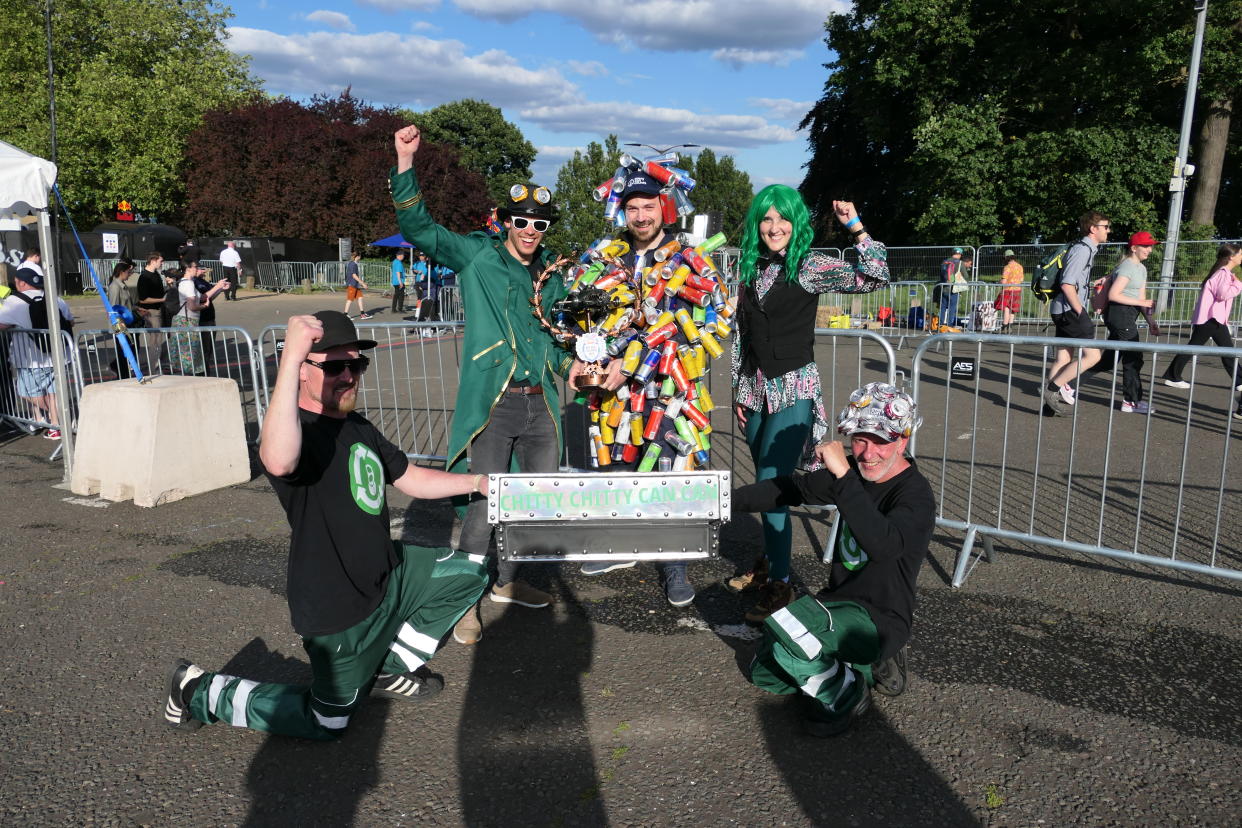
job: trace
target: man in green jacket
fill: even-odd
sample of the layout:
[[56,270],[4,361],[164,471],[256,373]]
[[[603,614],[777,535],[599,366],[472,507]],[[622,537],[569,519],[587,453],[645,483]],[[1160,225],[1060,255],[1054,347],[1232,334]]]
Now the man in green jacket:
[[[536,186],[515,187],[513,200],[500,211],[506,233],[496,238],[481,231],[462,236],[437,224],[427,210],[411,163],[421,141],[417,126],[402,127],[394,136],[397,164],[389,180],[402,236],[433,259],[456,272],[466,321],[459,388],[450,432],[447,469],[464,471],[469,449],[469,471],[476,474],[507,473],[514,455],[523,473],[557,472],[561,455],[560,406],[554,373],[573,381],[583,366],[542,327],[532,314],[533,281],[555,257],[541,245],[553,217],[549,190]],[[499,561],[497,580],[488,594],[493,601],[537,608],[550,605],[553,597],[516,579],[516,563]],[[475,498],[466,509],[458,549],[471,554],[487,554],[492,531],[487,521],[486,500]],[[474,644],[482,634],[477,612],[468,612],[454,629],[454,638],[462,644]],[[543,285],[542,307],[549,316],[551,305],[566,295],[562,279],[554,276]]]

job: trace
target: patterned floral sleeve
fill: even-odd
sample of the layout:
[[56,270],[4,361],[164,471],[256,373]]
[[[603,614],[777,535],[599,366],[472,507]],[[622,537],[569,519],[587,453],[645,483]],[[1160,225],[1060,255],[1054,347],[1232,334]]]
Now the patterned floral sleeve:
[[819,251],[808,252],[799,266],[799,284],[811,294],[833,293],[870,293],[888,282],[890,277],[887,262],[887,253],[885,245],[869,237],[862,240],[855,246],[859,260],[857,265],[831,257]]

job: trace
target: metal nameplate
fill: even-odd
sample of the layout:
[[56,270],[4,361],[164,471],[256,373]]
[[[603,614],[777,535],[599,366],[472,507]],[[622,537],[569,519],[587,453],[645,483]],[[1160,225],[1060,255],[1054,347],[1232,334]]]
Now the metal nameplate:
[[560,521],[615,521],[663,519],[716,522],[730,520],[730,471],[697,471],[691,472],[593,474],[537,474],[493,475],[489,476],[488,519],[493,524]]

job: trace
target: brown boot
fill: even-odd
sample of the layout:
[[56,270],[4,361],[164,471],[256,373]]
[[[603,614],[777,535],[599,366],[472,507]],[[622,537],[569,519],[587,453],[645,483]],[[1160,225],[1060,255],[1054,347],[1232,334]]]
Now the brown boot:
[[760,624],[774,612],[787,606],[794,598],[793,588],[786,582],[777,580],[765,583],[760,589],[760,597],[755,606],[747,612],[745,618],[748,623],[755,624]]
[[463,645],[474,645],[481,639],[481,624],[478,605],[476,604],[471,606],[454,627],[452,636],[455,641]]
[[767,583],[769,569],[768,562],[765,556],[760,556],[754,563],[751,570],[736,576],[727,581],[728,588],[733,591],[740,592],[761,587]]

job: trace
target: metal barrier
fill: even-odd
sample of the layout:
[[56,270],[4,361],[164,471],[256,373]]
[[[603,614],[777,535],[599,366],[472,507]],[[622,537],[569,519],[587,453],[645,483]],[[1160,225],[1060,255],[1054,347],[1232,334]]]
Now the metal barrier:
[[438,295],[439,307],[439,313],[442,320],[457,322],[465,322],[465,316],[458,285],[446,285],[440,287]]
[[[453,323],[375,323],[356,321],[359,336],[375,339],[378,345],[371,353],[371,365],[359,385],[357,410],[369,419],[385,436],[414,460],[446,460],[448,431],[458,386],[460,357],[460,325]],[[257,363],[262,407],[266,407],[275,378],[286,325],[264,327],[257,338]]]
[[[50,331],[16,328],[0,329],[0,420],[5,420],[30,433],[40,429],[57,427],[48,415],[56,412],[54,387],[47,395],[50,408],[42,409],[33,401],[38,398],[23,396],[19,382],[22,371],[13,366],[50,366],[54,364],[47,355],[51,353]],[[68,333],[62,332],[61,336],[67,362],[71,399],[69,408],[75,418],[77,413],[77,402],[82,384],[81,363],[75,356],[74,343]]]
[[[212,327],[128,329],[130,343],[144,376],[177,375],[191,374],[179,358],[184,352],[189,366],[202,365],[207,376],[231,378],[238,384],[248,442],[256,443],[265,401],[253,342],[245,330],[238,327],[216,326]],[[116,337],[110,330],[96,329],[77,332],[76,350],[80,356],[77,367],[79,389],[89,384],[130,377],[130,371],[116,344]]]
[[[1232,436],[1242,430],[1242,421],[1232,418],[1234,388],[1211,364],[1222,358],[1242,359],[1242,348],[1209,348],[1174,345],[950,333],[925,340],[914,353],[912,387],[925,423],[910,448],[934,452],[920,467],[938,495],[938,527],[966,532],[956,563],[952,584],[960,587],[973,569],[972,552],[977,540],[990,560],[996,538],[1242,581],[1242,553],[1236,533],[1220,534],[1227,517],[1225,504],[1242,492],[1242,477],[1228,465]],[[1046,417],[1044,398],[1048,353],[1060,347],[1141,353],[1145,356],[1145,397],[1155,408],[1151,415],[1121,413],[1120,367],[1087,374],[1078,382],[1078,399],[1069,417]],[[1168,360],[1180,353],[1192,358],[1184,377],[1192,384],[1188,391],[1172,391],[1158,379]],[[975,362],[972,379],[953,379],[950,372]]]

